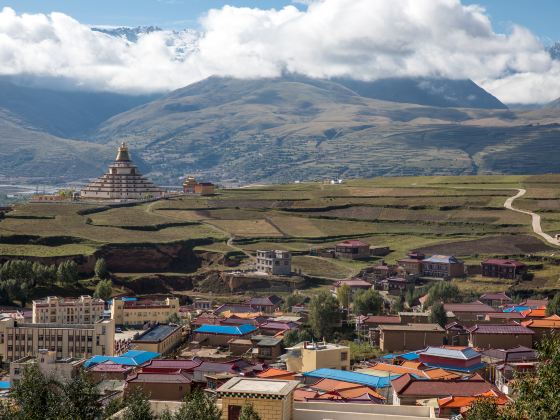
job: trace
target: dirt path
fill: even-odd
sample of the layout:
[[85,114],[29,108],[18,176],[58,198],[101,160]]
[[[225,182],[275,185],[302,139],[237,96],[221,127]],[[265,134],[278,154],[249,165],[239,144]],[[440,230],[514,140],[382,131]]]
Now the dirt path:
[[532,219],[532,228],[535,234],[539,235],[549,243],[553,245],[560,246],[560,240],[556,239],[547,233],[543,232],[541,225],[541,216],[533,212],[526,210],[524,210],[513,207],[513,203],[516,199],[521,197],[525,195],[527,191],[524,189],[517,189],[518,193],[514,196],[510,197],[505,201],[504,206],[507,209],[520,213],[530,215]]

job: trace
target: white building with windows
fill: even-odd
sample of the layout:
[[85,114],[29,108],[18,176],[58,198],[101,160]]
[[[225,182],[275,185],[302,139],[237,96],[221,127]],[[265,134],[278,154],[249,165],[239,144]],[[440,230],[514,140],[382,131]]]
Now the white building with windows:
[[291,254],[289,251],[277,250],[257,250],[256,256],[257,260],[256,267],[257,272],[273,275],[290,275],[292,271],[291,266]]
[[45,299],[33,301],[32,314],[32,323],[51,324],[92,324],[103,318],[105,303],[102,299],[94,298],[87,295],[83,295],[78,298],[70,298],[48,297]]

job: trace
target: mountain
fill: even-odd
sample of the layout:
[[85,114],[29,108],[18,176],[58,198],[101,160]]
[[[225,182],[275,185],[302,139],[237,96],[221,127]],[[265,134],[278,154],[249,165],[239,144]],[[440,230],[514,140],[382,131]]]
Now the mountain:
[[508,109],[505,105],[489,93],[470,80],[456,80],[440,78],[425,78],[391,78],[381,79],[369,82],[346,79],[334,79],[338,83],[345,86],[364,97],[388,101],[417,104],[440,107],[480,108],[487,109]]
[[131,42],[137,42],[140,36],[154,32],[159,32],[163,31],[162,28],[155,26],[139,26],[137,27],[92,27],[91,30],[94,31],[104,33],[110,36],[123,38]]
[[560,60],[560,42],[556,42],[556,43],[549,47],[547,50],[552,58],[556,60]]
[[150,95],[132,96],[102,92],[87,92],[49,89],[38,87],[22,86],[5,78],[0,80],[0,108],[21,118],[34,127],[56,136],[65,137],[73,137],[86,136],[102,122],[113,116],[155,99],[159,95]]
[[560,109],[560,98],[557,99],[549,103],[544,107],[547,109]]

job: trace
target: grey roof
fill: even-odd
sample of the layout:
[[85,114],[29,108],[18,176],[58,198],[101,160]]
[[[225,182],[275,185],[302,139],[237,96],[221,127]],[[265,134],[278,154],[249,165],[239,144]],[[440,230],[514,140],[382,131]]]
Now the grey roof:
[[507,325],[499,324],[495,325],[491,324],[484,324],[478,325],[478,324],[466,330],[471,333],[484,334],[523,334],[530,335],[534,334],[534,331],[521,325]]
[[446,331],[442,327],[437,324],[409,324],[407,325],[379,325],[378,328],[383,331],[435,331],[442,332]]
[[460,260],[453,256],[437,255],[432,255],[432,256],[428,258],[423,260],[423,262],[443,263],[454,264],[462,263],[464,262]]
[[163,340],[169,336],[177,330],[182,327],[175,325],[158,325],[153,328],[142,335],[133,341],[136,342],[159,342]]
[[432,356],[463,360],[469,360],[482,355],[473,349],[469,347],[461,350],[438,347],[433,347],[429,346],[424,350],[417,354],[424,355],[428,355]]

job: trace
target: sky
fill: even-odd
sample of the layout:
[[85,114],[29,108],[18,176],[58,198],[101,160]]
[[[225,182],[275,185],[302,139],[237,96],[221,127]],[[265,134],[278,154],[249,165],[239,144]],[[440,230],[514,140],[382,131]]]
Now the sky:
[[[560,10],[560,0],[550,0],[318,0],[23,0],[11,1],[0,0],[0,76],[22,76],[37,83],[82,89],[140,93],[169,91],[214,75],[243,78],[276,77],[287,71],[320,78],[343,77],[370,80],[386,77],[433,77],[470,78],[506,103],[544,103],[560,97],[560,61],[551,58],[544,48],[560,38],[560,25],[556,25]],[[134,26],[153,25],[168,29],[194,28],[197,32],[158,32],[143,36],[135,43],[92,31],[90,26]]]

